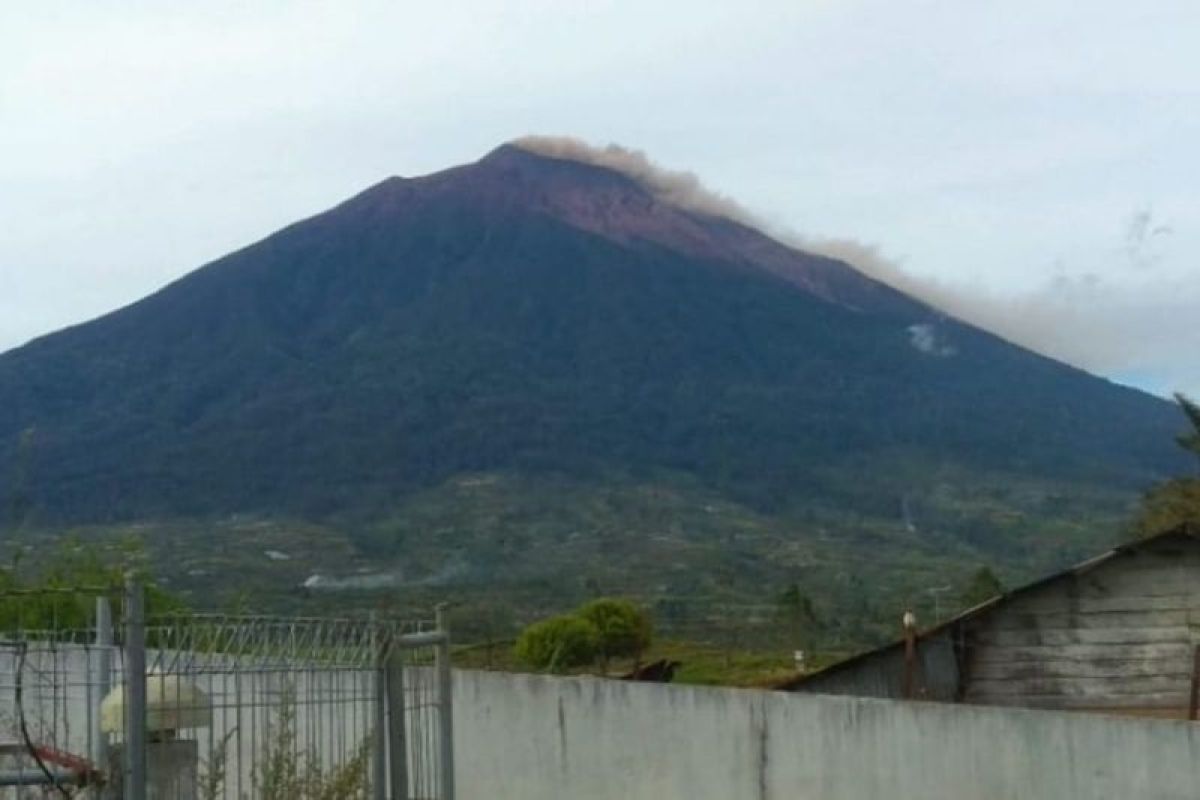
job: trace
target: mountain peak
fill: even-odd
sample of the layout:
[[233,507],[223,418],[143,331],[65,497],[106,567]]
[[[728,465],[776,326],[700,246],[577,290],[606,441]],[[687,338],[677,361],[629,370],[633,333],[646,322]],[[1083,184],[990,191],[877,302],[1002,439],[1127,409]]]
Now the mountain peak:
[[[499,147],[478,161],[422,177],[389,179],[327,213],[300,222],[205,267],[125,309],[0,356],[0,487],[26,488],[34,506],[66,520],[304,508],[320,514],[434,486],[458,474],[543,469],[547,474],[678,473],[771,504],[801,503],[834,465],[865,474],[879,508],[890,504],[897,485],[888,469],[861,469],[875,458],[915,452],[910,464],[949,463],[1052,473],[1056,482],[1093,480],[1102,468],[1129,486],[1172,466],[1174,409],[1041,359],[951,320],[929,326],[936,312],[834,260],[792,249],[730,216],[704,212],[687,178],[655,170],[620,147],[581,151],[568,141],[520,141]],[[23,436],[37,430],[32,452]]]
[[485,165],[495,165],[505,167],[527,168],[534,165],[541,165],[543,168],[556,162],[569,161],[576,163],[585,163],[574,159],[559,158],[539,152],[535,149],[523,147],[519,144],[519,140],[513,140],[502,144],[490,151],[475,163]]
[[546,218],[623,246],[664,250],[736,270],[769,274],[824,300],[859,311],[896,313],[921,321],[929,312],[924,305],[861,273],[844,262],[794,249],[758,229],[750,215],[733,202],[706,189],[694,175],[657,168],[643,153],[616,145],[596,148],[574,139],[555,137],[525,137],[502,144],[474,162],[416,178],[392,178],[372,188],[340,207],[339,212],[389,225],[413,216],[468,215],[491,227],[509,226],[522,214]]
[[696,175],[690,172],[666,169],[652,162],[644,152],[613,143],[602,147],[594,146],[574,137],[530,135],[513,140],[500,149],[510,148],[557,162],[571,162],[616,173],[634,183],[660,200],[681,210],[711,217],[722,217],[754,228],[761,227],[751,213],[735,201],[705,187]]
[[508,209],[524,208],[623,245],[652,245],[709,261],[772,274],[820,298],[857,310],[890,311],[924,315],[924,306],[839,261],[799,251],[763,232],[750,213],[733,201],[707,189],[694,174],[660,168],[642,152],[615,144],[599,148],[570,137],[526,136],[500,145],[475,163],[429,177],[446,179],[476,201],[487,201]]

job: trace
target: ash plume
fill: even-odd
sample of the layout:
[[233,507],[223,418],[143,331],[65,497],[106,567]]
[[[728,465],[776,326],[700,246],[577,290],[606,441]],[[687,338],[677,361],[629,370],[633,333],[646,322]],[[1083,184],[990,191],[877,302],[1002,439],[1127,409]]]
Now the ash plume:
[[[1164,324],[1164,320],[1187,319],[1200,307],[1200,285],[1195,281],[1162,277],[1109,281],[1094,272],[1053,275],[1040,287],[1024,292],[1001,292],[965,282],[949,281],[914,274],[899,260],[887,256],[876,246],[850,238],[822,238],[800,234],[771,223],[732,199],[708,188],[693,173],[662,168],[640,151],[613,144],[598,148],[573,137],[528,136],[515,140],[513,145],[549,157],[576,161],[615,170],[640,183],[660,199],[686,211],[728,218],[756,229],[793,248],[842,261],[863,274],[888,285],[955,318],[984,329],[1021,346],[1080,367],[1108,374],[1160,374],[1187,391],[1200,394],[1200,369],[1193,354],[1200,351],[1200,326]],[[1124,249],[1129,262],[1141,268],[1156,265],[1163,257],[1156,244],[1173,230],[1156,222],[1148,211],[1136,214],[1129,224]]]
[[617,171],[636,181],[661,200],[682,209],[707,215],[724,217],[756,229],[793,248],[842,261],[864,274],[956,316],[960,310],[969,310],[971,303],[959,291],[935,281],[914,276],[905,270],[900,263],[885,256],[875,246],[847,238],[814,238],[781,228],[732,199],[708,188],[693,173],[667,169],[656,164],[641,151],[613,144],[598,148],[574,137],[530,135],[516,139],[511,143],[528,151],[552,158],[576,161]]
[[922,301],[948,315],[988,331],[1022,347],[1090,371],[1127,378],[1155,377],[1164,382],[1159,393],[1180,389],[1193,392],[1200,388],[1200,364],[1193,355],[1200,351],[1200,326],[1186,324],[1200,306],[1200,282],[1183,277],[1147,274],[1117,274],[1116,279],[1090,270],[1076,273],[1057,272],[1040,286],[1025,291],[1005,292],[966,282],[953,282],[912,274],[899,261],[886,257],[876,247],[847,239],[812,239],[784,234],[776,237],[799,249],[841,260],[869,276]]
[[661,200],[682,209],[708,215],[728,218],[756,227],[762,227],[761,223],[747,210],[735,201],[705,187],[696,175],[689,172],[665,169],[652,162],[643,152],[614,144],[599,148],[574,137],[529,135],[516,139],[511,143],[522,149],[551,158],[575,161],[614,170],[638,182]]

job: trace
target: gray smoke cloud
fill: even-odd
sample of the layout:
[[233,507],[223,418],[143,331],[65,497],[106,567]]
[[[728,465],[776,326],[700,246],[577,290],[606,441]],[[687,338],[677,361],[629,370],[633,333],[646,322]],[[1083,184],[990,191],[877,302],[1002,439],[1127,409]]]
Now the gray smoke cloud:
[[762,226],[749,211],[735,201],[705,187],[696,175],[690,172],[669,170],[654,163],[641,151],[613,144],[598,148],[574,137],[529,135],[516,139],[511,143],[521,148],[547,157],[574,161],[615,170],[635,180],[647,188],[658,198],[679,208],[708,215],[725,217],[758,227]]
[[1089,271],[1073,272],[1057,269],[1042,285],[1023,292],[1009,292],[915,275],[900,262],[882,255],[876,247],[851,240],[825,240],[783,236],[784,240],[798,248],[843,260],[863,273],[922,300],[948,314],[1029,349],[1093,372],[1152,385],[1161,395],[1178,389],[1195,395],[1200,392],[1200,327],[1191,323],[1200,308],[1200,282],[1193,277],[1157,274],[1150,268],[1161,256],[1141,242],[1127,254],[1128,269],[1107,275]]
[[960,304],[954,289],[908,274],[899,263],[886,257],[874,246],[851,239],[809,237],[787,229],[755,213],[731,198],[709,189],[691,172],[671,170],[657,165],[644,152],[614,144],[598,147],[573,137],[529,135],[511,142],[520,148],[548,157],[575,161],[614,170],[629,177],[648,189],[659,199],[684,210],[727,218],[761,231],[791,247],[845,262],[867,275],[949,312]]
[[642,152],[613,144],[600,148],[571,137],[527,136],[514,141],[517,146],[550,157],[573,160],[616,170],[641,183],[662,200],[689,211],[725,217],[760,230],[790,247],[843,261],[860,272],[916,298],[953,317],[982,328],[1026,348],[1091,371],[1128,380],[1156,383],[1161,394],[1176,388],[1200,395],[1200,325],[1188,324],[1200,308],[1200,281],[1161,276],[1151,268],[1161,259],[1161,242],[1172,230],[1154,220],[1149,211],[1136,211],[1129,221],[1124,250],[1130,269],[1116,281],[1092,272],[1056,272],[1042,286],[1023,292],[1007,292],[919,275],[872,244],[849,238],[824,238],[800,234],[766,220],[730,198],[708,189],[695,174],[661,168]]
[[[793,237],[784,234],[779,238],[801,249],[839,259],[868,275],[961,320],[987,330],[1015,344],[1090,371],[1148,386],[1162,395],[1177,390],[1200,394],[1200,325],[1190,324],[1200,308],[1200,280],[1130,271],[1107,277],[1094,272],[1057,272],[1041,285],[1022,292],[1008,292],[917,275],[905,269],[901,262],[884,256],[876,247],[852,240]],[[1145,257],[1139,252],[1136,267],[1145,269]]]

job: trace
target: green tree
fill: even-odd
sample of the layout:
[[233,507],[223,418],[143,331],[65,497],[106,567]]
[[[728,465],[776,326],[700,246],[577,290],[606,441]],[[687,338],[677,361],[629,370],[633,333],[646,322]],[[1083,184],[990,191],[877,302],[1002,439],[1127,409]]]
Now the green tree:
[[575,614],[568,614],[547,619],[530,625],[522,632],[515,645],[514,655],[519,662],[531,668],[550,671],[557,671],[593,663],[599,650],[600,634],[593,623]]
[[[1180,477],[1155,486],[1144,496],[1141,509],[1134,524],[1135,532],[1141,536],[1152,536],[1186,523],[1200,525],[1200,477]],[[1175,398],[1193,430],[1179,436],[1177,440],[1181,447],[1200,458],[1200,405],[1181,394],[1176,394]]]
[[821,627],[821,622],[810,597],[802,592],[798,584],[792,582],[776,599],[776,613],[787,634],[792,645],[806,649],[811,646],[811,640]]
[[1177,478],[1154,487],[1144,496],[1141,509],[1135,524],[1135,530],[1141,536],[1147,537],[1155,535],[1187,523],[1200,525],[1200,479],[1190,478]]
[[70,538],[63,541],[39,568],[18,556],[7,569],[0,568],[0,630],[74,629],[86,627],[91,623],[96,592],[107,593],[113,602],[115,613],[119,613],[122,600],[122,588],[129,571],[140,575],[146,589],[146,612],[152,615],[183,611],[183,603],[176,597],[157,585],[149,576],[145,566],[145,556],[138,542],[125,542],[113,551],[105,551],[92,544]]
[[976,606],[1004,592],[1003,584],[990,568],[983,566],[974,572],[971,578],[961,594],[960,599],[963,606],[969,608]]
[[652,624],[648,613],[630,600],[617,598],[599,598],[584,605],[577,611],[578,615],[592,624],[599,633],[598,649],[604,671],[607,672],[609,659],[616,657],[633,657],[639,660],[641,655],[652,641]]
[[1192,426],[1193,430],[1178,437],[1178,441],[1180,445],[1200,458],[1200,405],[1180,393],[1175,393],[1175,399]]
[[11,483],[7,500],[7,516],[10,527],[14,530],[19,530],[26,521],[32,510],[32,501],[29,489],[29,478],[30,464],[35,444],[36,430],[28,427],[19,436],[15,450]]

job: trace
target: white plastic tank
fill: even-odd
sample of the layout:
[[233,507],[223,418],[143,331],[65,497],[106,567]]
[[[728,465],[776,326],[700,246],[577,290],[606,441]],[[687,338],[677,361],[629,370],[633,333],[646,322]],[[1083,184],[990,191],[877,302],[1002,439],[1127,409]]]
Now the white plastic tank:
[[[147,735],[146,740],[146,800],[197,800],[199,776],[199,741],[181,738],[180,731],[210,728],[212,721],[212,704],[210,698],[194,684],[182,676],[165,674],[149,674],[146,680],[146,701]],[[100,711],[101,730],[106,734],[119,736],[123,733],[126,700],[123,686],[118,686],[102,701]],[[123,795],[121,784],[124,776],[118,766],[122,758],[123,742],[114,746],[109,754],[112,761],[110,788],[117,798]]]
[[[210,698],[189,680],[179,675],[149,674],[146,681],[147,700],[146,704],[147,732],[154,738],[162,738],[183,729],[209,728],[212,721],[212,704]],[[101,730],[110,734],[122,733],[124,727],[125,699],[124,686],[119,686],[110,692],[101,705]]]

